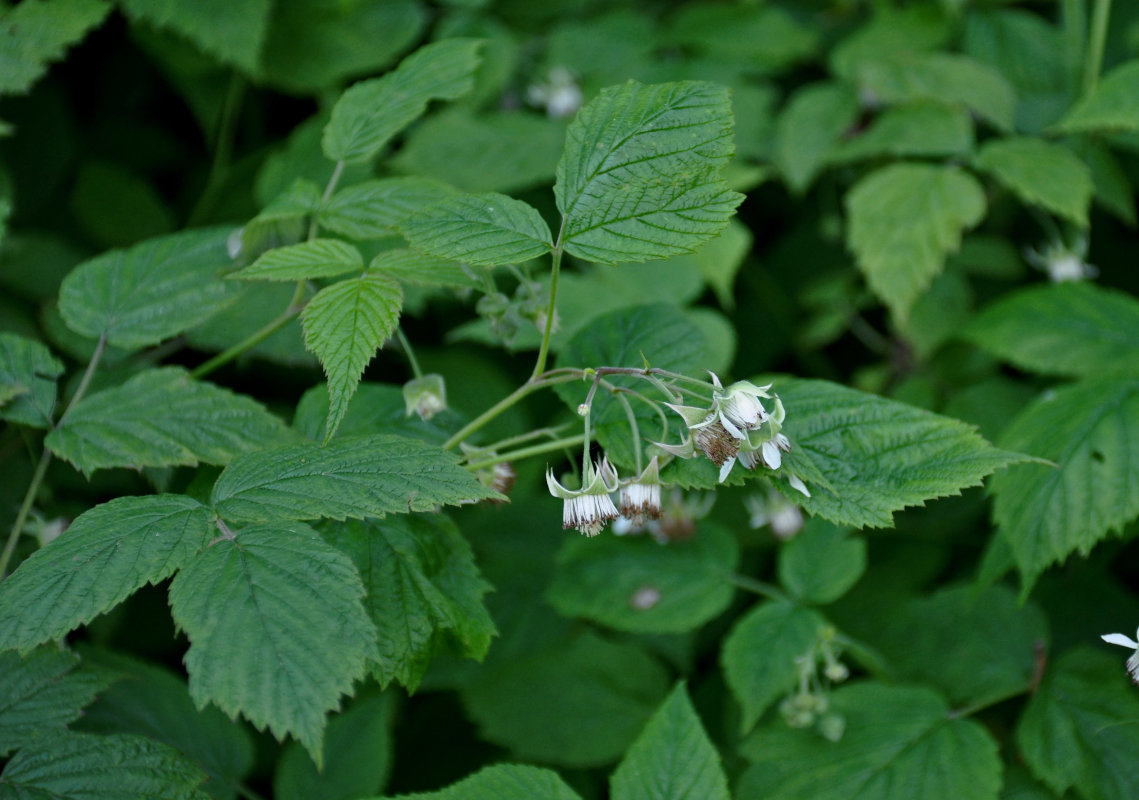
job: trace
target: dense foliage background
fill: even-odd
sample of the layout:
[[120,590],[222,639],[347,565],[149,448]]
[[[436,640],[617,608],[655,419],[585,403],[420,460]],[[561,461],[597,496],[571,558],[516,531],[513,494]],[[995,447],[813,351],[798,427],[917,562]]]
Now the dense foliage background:
[[[1132,798],[1139,783],[1139,697],[1123,666],[1128,654],[1098,638],[1139,624],[1135,538],[1139,505],[1139,309],[1134,186],[1139,179],[1139,3],[1097,2],[659,2],[471,0],[0,0],[0,522],[0,764],[0,797],[366,798],[424,791],[437,798]],[[696,379],[775,381],[792,447],[779,470],[675,460],[664,469],[664,518],[625,535],[566,532],[544,476],[581,471],[581,416],[595,367],[651,367]],[[625,478],[640,472],[648,441],[678,441],[685,423],[640,404],[628,412],[604,386],[593,401],[591,436]],[[715,133],[694,146],[669,128],[634,153],[614,184],[580,176],[634,112]],[[612,210],[633,195],[653,207],[655,232],[634,237]],[[696,405],[711,403],[712,386],[665,376]],[[511,488],[492,468],[507,458],[517,473]],[[548,367],[575,379],[534,385]],[[550,327],[551,263],[561,263]],[[654,388],[623,374],[605,385]]]

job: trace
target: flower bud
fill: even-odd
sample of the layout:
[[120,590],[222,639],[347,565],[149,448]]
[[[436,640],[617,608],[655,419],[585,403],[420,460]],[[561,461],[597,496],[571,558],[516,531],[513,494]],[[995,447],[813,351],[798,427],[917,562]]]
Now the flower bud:
[[406,416],[410,416],[414,412],[424,421],[430,420],[434,415],[447,408],[445,385],[443,377],[437,374],[430,374],[408,381],[402,389],[406,407]]

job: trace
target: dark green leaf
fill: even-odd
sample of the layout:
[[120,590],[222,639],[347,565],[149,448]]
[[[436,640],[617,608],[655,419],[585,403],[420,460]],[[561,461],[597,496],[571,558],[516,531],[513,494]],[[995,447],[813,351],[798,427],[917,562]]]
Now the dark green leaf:
[[479,265],[493,265],[525,262],[549,252],[553,246],[548,226],[536,210],[524,202],[496,193],[477,195],[460,195],[442,202],[409,219],[404,226],[404,233],[413,246],[434,255]]
[[46,71],[49,63],[60,59],[68,47],[82,39],[89,30],[99,25],[111,9],[110,5],[99,0],[31,0],[6,9],[0,20],[0,94],[25,93]]
[[797,91],[780,114],[775,126],[774,160],[788,185],[797,193],[805,191],[825,164],[832,148],[857,120],[860,112],[857,95],[849,86],[836,82],[823,82],[809,85]]
[[169,28],[191,40],[205,51],[225,62],[236,65],[249,74],[256,73],[259,53],[265,37],[271,5],[269,0],[197,0],[192,5],[175,0],[119,0],[125,11],[133,20],[144,20],[160,28]]
[[41,342],[11,333],[0,333],[0,419],[39,428],[50,428],[54,423],[53,415],[57,391],[56,380],[64,371],[64,365]]
[[401,225],[422,210],[455,194],[455,189],[441,181],[423,177],[406,177],[366,181],[340,190],[318,209],[317,219],[322,227],[354,240],[366,240],[397,234]]
[[389,276],[403,282],[417,285],[468,288],[483,288],[484,284],[476,278],[479,271],[469,269],[449,259],[438,258],[411,249],[396,249],[382,252],[373,259],[368,268],[370,274]]
[[976,167],[988,173],[1012,191],[1024,202],[1040,206],[1073,222],[1081,227],[1088,226],[1088,213],[1093,191],[1091,171],[1077,156],[1065,147],[1028,136],[992,140],[982,147],[974,160]]
[[1084,96],[1058,124],[1059,128],[1069,132],[1084,131],[1139,130],[1139,60],[1131,60],[1117,67],[1103,77],[1090,95]]
[[[336,433],[341,438],[357,435],[383,433],[412,437],[441,445],[458,426],[455,413],[446,411],[438,413],[429,423],[406,413],[406,404],[400,387],[375,383],[361,382]],[[323,442],[330,404],[326,384],[319,384],[305,393],[298,405],[293,424],[295,429],[308,438]],[[443,426],[446,421],[450,427]]]
[[279,740],[289,733],[302,743],[320,767],[325,716],[365,673],[366,660],[376,658],[375,631],[361,603],[365,591],[355,567],[344,554],[324,543],[313,529],[296,521],[250,526],[214,542],[182,568],[170,587],[170,606],[175,621],[192,643],[184,658],[190,677],[190,693],[199,708],[211,701],[231,716],[241,713],[260,729],[268,728]]
[[25,652],[38,644],[58,638],[118,604],[137,589],[170,576],[207,543],[212,531],[209,509],[183,495],[156,495],[144,497],[121,497],[85,512],[60,536],[30,556],[0,586],[0,650],[15,648]]
[[571,788],[552,770],[532,766],[503,764],[484,768],[479,772],[443,789],[432,792],[399,795],[398,800],[504,800],[508,798],[525,798],[529,800],[581,800],[580,796]]
[[793,539],[783,546],[779,554],[778,571],[780,582],[793,596],[808,603],[827,604],[840,598],[855,584],[865,571],[867,558],[865,541],[821,520],[811,520]]
[[332,239],[315,239],[301,243],[273,249],[260,256],[254,263],[227,276],[236,279],[286,281],[292,281],[334,277],[363,269],[364,263],[359,251],[352,245]]
[[960,156],[972,150],[974,143],[973,123],[967,110],[937,102],[918,101],[885,109],[867,128],[855,137],[836,146],[831,152],[829,161],[842,163],[884,157],[919,157]]

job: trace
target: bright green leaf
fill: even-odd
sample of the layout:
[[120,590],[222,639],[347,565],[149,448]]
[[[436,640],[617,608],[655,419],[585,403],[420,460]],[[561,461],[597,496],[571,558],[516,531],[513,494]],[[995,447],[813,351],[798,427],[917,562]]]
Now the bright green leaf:
[[1100,80],[1090,95],[1084,96],[1058,124],[1058,128],[1067,132],[1090,131],[1139,131],[1139,58],[1118,66]]
[[727,683],[742,709],[740,725],[743,732],[752,728],[771,703],[795,687],[798,679],[797,659],[806,655],[818,640],[827,623],[817,612],[782,601],[760,603],[737,621],[727,636],[720,654],[720,659]]
[[684,687],[681,683],[656,711],[611,778],[611,798],[618,800],[730,800],[727,780],[721,765],[719,755],[703,728]]
[[149,347],[205,321],[235,297],[238,287],[221,280],[218,274],[232,264],[225,247],[230,227],[188,231],[143,242],[128,249],[111,251],[80,264],[64,280],[60,289],[59,308],[68,326],[85,337],[96,338],[105,335],[110,344],[129,349]]
[[781,719],[754,733],[740,749],[753,764],[742,777],[737,796],[781,800],[808,798],[815,800],[848,800],[852,798],[903,797],[924,800],[996,800],[1001,784],[1001,767],[997,745],[983,726],[972,720],[951,717],[945,701],[929,689],[898,687],[863,682],[831,693],[831,709],[845,719],[845,732],[839,742],[831,742],[813,731],[789,729]]
[[967,326],[964,335],[990,353],[1023,369],[1044,374],[1072,377],[1092,377],[1114,372],[1139,372],[1139,302],[1133,296],[1108,288],[1082,282],[1068,282],[1052,285],[1041,285],[1009,294],[986,309]]
[[532,766],[501,764],[484,768],[479,772],[443,789],[432,792],[399,795],[398,800],[504,800],[508,798],[524,798],[528,800],[581,800],[580,796],[552,770]]
[[10,333],[0,332],[0,391],[5,399],[0,402],[0,419],[39,428],[50,428],[53,424],[53,414],[57,391],[56,379],[64,372],[64,366],[47,347],[38,341]]
[[408,249],[387,250],[377,255],[368,266],[368,274],[392,277],[404,283],[426,286],[438,286],[464,288],[482,288],[486,285],[480,281],[474,269],[468,269],[452,260],[431,256],[418,251]]
[[490,587],[479,574],[469,544],[450,521],[441,515],[399,515],[380,521],[349,521],[342,524],[327,523],[322,529],[325,540],[351,557],[363,579],[367,595],[363,603],[378,632],[379,656],[372,672],[383,687],[395,680],[414,692],[432,658],[449,646],[455,653],[482,661],[496,629],[481,599]]
[[705,82],[684,82],[644,85],[632,81],[621,86],[609,88],[579,111],[568,129],[565,151],[558,165],[555,192],[558,207],[564,218],[562,239],[568,252],[584,260],[605,263],[654,260],[693,250],[722,231],[743,196],[728,189],[721,174],[733,152],[733,120],[727,87]]
[[778,573],[781,584],[795,597],[808,603],[827,604],[840,598],[857,582],[865,570],[867,561],[866,542],[860,537],[848,536],[846,532],[821,520],[812,520],[792,539],[780,549],[778,564]]
[[16,651],[0,652],[0,673],[5,677],[0,683],[0,756],[5,757],[23,745],[30,743],[37,735],[49,737],[58,733],[69,723],[80,717],[84,708],[94,700],[96,694],[106,689],[115,676],[108,672],[77,668],[80,659],[72,653],[48,646],[32,651],[22,658]]
[[187,562],[211,538],[210,510],[188,497],[180,495],[155,495],[142,497],[121,497],[96,507],[77,517],[65,532],[29,557],[0,584],[0,650],[15,648],[25,652],[40,643],[55,639],[109,610],[142,586],[165,579]]
[[974,161],[977,168],[989,173],[1026,203],[1040,206],[1083,227],[1088,226],[1088,213],[1093,191],[1093,184],[1090,169],[1067,148],[1027,136],[992,140],[982,147]]
[[387,276],[368,274],[358,278],[341,281],[318,292],[303,310],[302,317],[306,347],[318,356],[327,376],[330,400],[329,418],[326,427],[325,442],[333,435],[345,413],[365,368],[396,327],[402,306],[403,294],[399,284]]
[[795,192],[800,194],[805,191],[825,164],[832,148],[858,119],[860,112],[857,94],[848,86],[837,82],[822,82],[809,85],[796,91],[780,114],[775,127],[774,160],[788,185]]
[[333,108],[331,118],[324,131],[322,143],[325,154],[334,161],[362,161],[370,159],[397,133],[425,112],[428,102],[435,99],[453,100],[470,91],[473,85],[473,74],[480,61],[478,40],[454,38],[425,45],[403,60],[395,70],[382,77],[356,83],[344,93]]
[[190,693],[199,708],[210,701],[231,716],[241,713],[261,730],[267,727],[279,740],[289,733],[302,743],[320,767],[325,716],[365,673],[367,659],[376,657],[375,631],[361,604],[364,589],[357,571],[347,556],[323,542],[315,530],[299,522],[279,522],[246,527],[211,544],[181,569],[170,588],[170,606],[176,624],[186,632],[191,644],[184,658],[189,674]]
[[632,537],[568,538],[562,547],[546,598],[564,616],[583,617],[616,629],[640,633],[678,633],[697,629],[726,609],[735,593],[729,578],[738,565],[739,549],[734,537],[724,527],[704,523],[691,539],[660,544],[648,536]]
[[1022,465],[995,477],[991,485],[994,496],[993,517],[1006,541],[1010,544],[1026,591],[1045,568],[1075,552],[1087,554],[1099,541],[1139,516],[1139,467],[1133,455],[1139,451],[1139,378],[1101,378],[1086,380],[1045,393],[1014,420],[1001,437],[1002,446],[1055,462],[1056,466],[1037,463]]
[[893,512],[945,495],[957,495],[963,488],[980,485],[982,477],[1024,458],[988,444],[970,425],[908,405],[849,389],[834,383],[812,380],[785,380],[775,386],[788,412],[784,429],[796,449],[785,458],[794,469],[796,451],[803,450],[832,487],[812,491],[812,498],[805,498],[781,482],[775,484],[812,513],[842,526],[891,526]]
[[164,800],[208,800],[209,796],[199,788],[207,776],[172,747],[140,737],[124,735],[101,736],[60,731],[39,740],[18,752],[0,773],[0,800],[23,800],[27,798],[50,800],[81,797],[85,800],[129,800],[143,797]]
[[477,195],[460,195],[442,202],[409,219],[404,226],[404,233],[413,246],[434,255],[480,265],[493,265],[525,262],[549,252],[553,246],[548,226],[536,210],[524,202],[496,193]]
[[134,20],[143,20],[159,28],[168,28],[191,40],[206,52],[224,62],[236,65],[248,74],[256,73],[259,54],[266,34],[271,0],[197,0],[192,5],[176,0],[118,0],[128,16]]
[[887,108],[864,130],[855,137],[839,144],[831,151],[829,161],[841,163],[885,157],[947,157],[960,156],[972,150],[974,143],[973,123],[967,110],[937,102],[917,101],[913,103]]
[[653,658],[632,644],[613,644],[585,630],[568,641],[562,639],[537,650],[517,654],[494,669],[483,669],[461,690],[461,696],[471,718],[476,722],[484,739],[510,748],[518,757],[576,767],[597,766],[614,761],[624,753],[666,695],[670,682],[666,670]]
[[340,190],[318,209],[317,220],[322,227],[354,240],[374,239],[397,234],[401,225],[424,209],[454,195],[456,191],[447,184],[431,178],[419,177],[388,178],[363,182]]
[[855,83],[862,68],[885,57],[892,58],[907,54],[928,52],[942,47],[950,38],[952,31],[947,15],[938,7],[926,5],[909,5],[897,7],[885,5],[873,7],[873,17],[865,24],[859,25],[830,52],[828,59],[832,71],[837,77]]
[[210,500],[226,521],[243,522],[297,519],[381,517],[386,514],[433,510],[438,505],[496,497],[468,472],[457,465],[457,456],[421,441],[391,434],[334,439],[324,447],[309,443],[260,451],[236,458],[219,477]]
[[131,467],[194,466],[200,462],[224,465],[237,455],[295,438],[284,424],[253,399],[207,383],[194,381],[182,367],[164,367],[140,372],[120,386],[90,395],[78,404],[46,439],[48,448],[87,474],[108,467]]
[[1099,800],[1125,800],[1133,796],[1139,773],[1139,763],[1134,756],[1139,749],[1139,704],[1134,691],[1124,678],[1123,659],[1117,657],[1121,651],[1114,647],[1110,653],[1081,648],[1064,654],[1050,665],[1038,690],[1033,692],[1018,725],[1016,736],[1020,751],[1032,772],[1058,794],[1073,788],[1083,797]]
[[99,25],[111,9],[110,5],[100,0],[27,0],[17,5],[6,7],[0,19],[0,94],[24,93],[46,72],[48,64],[62,58],[66,49],[80,40],[93,28]]
[[263,254],[252,264],[227,276],[233,279],[291,281],[333,277],[364,269],[363,259],[356,247],[338,240],[324,239],[315,239],[306,242],[273,249]]
[[86,732],[137,734],[169,745],[200,766],[210,776],[203,788],[218,800],[234,800],[237,785],[252,769],[254,758],[253,740],[245,728],[227,717],[215,706],[196,709],[191,699],[185,678],[163,667],[133,659],[110,651],[85,648],[81,651],[85,661],[123,676],[91,706],[85,710],[79,726]]
[[977,181],[965,172],[949,167],[900,163],[877,170],[859,181],[846,195],[845,204],[848,214],[847,245],[857,256],[858,265],[865,275],[871,288],[891,309],[902,320],[915,300],[943,268],[946,255],[959,249],[962,232],[980,223],[986,211],[985,195]]
[[392,695],[369,696],[354,704],[348,711],[330,718],[324,742],[324,770],[318,770],[308,753],[296,742],[290,743],[278,759],[273,778],[274,800],[353,800],[379,791],[386,782],[392,766],[393,746],[391,728],[394,705]]

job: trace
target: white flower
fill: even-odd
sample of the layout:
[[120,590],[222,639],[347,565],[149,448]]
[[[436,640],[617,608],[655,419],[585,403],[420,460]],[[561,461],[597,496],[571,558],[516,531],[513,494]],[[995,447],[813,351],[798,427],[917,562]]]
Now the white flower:
[[[1117,633],[1113,633],[1100,636],[1106,642],[1130,648],[1135,651],[1128,659],[1126,663],[1126,667],[1129,675],[1136,684],[1139,684],[1139,642],[1136,641],[1123,634]],[[1137,631],[1137,638],[1139,638],[1139,631]]]
[[1060,241],[1053,241],[1045,245],[1041,252],[1027,248],[1024,253],[1026,260],[1033,266],[1047,273],[1052,282],[1063,282],[1080,281],[1096,277],[1098,270],[1092,265],[1084,261],[1087,254],[1088,242],[1086,234],[1079,236],[1071,247]]
[[654,456],[639,476],[620,485],[619,506],[622,517],[628,519],[633,526],[642,526],[647,518],[659,518],[662,513],[658,458]]
[[749,523],[753,529],[769,524],[773,533],[780,540],[789,540],[804,526],[803,514],[797,505],[772,488],[767,488],[764,495],[752,495],[745,498],[745,504],[750,516]]
[[527,89],[527,99],[532,105],[545,107],[547,113],[550,117],[561,118],[572,116],[582,106],[583,95],[572,74],[567,68],[558,66],[550,70],[547,82],[534,84]]
[[618,489],[619,477],[606,458],[598,466],[588,461],[584,466],[581,490],[568,490],[554,478],[552,470],[547,471],[546,478],[549,491],[553,496],[564,500],[563,511],[563,529],[576,528],[586,536],[594,536],[601,532],[607,522],[620,516],[617,509],[609,495]]

